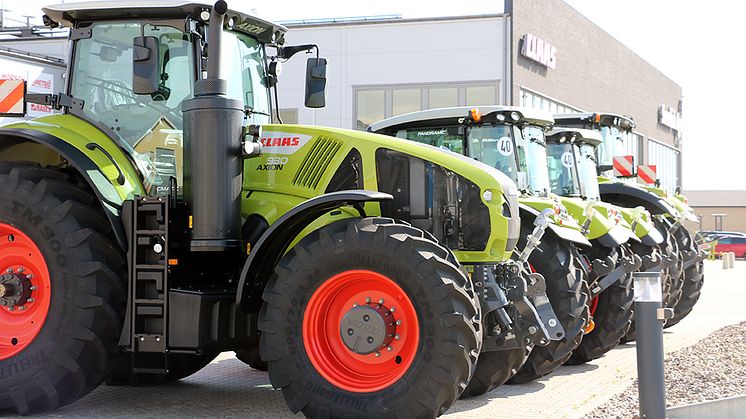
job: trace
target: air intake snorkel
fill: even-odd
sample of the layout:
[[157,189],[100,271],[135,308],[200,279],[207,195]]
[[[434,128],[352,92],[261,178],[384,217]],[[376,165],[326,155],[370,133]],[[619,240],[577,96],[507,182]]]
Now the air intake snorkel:
[[207,78],[196,81],[194,97],[185,101],[182,106],[185,149],[190,151],[186,154],[185,171],[188,176],[185,186],[185,196],[190,206],[193,219],[191,251],[223,251],[241,248],[241,209],[242,171],[241,138],[244,116],[243,103],[227,97],[227,80],[220,78],[221,56],[221,45],[225,14],[228,10],[226,1],[221,0],[216,2],[212,8],[209,20],[208,45],[208,65]]

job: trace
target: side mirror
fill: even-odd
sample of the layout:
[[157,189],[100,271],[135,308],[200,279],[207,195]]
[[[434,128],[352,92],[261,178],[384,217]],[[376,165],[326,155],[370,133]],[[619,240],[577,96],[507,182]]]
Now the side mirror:
[[26,84],[25,80],[0,80],[0,117],[22,117],[26,115]]
[[158,38],[151,36],[143,36],[133,38],[133,81],[132,85],[133,93],[140,95],[149,95],[158,92],[160,80],[160,47]]
[[309,108],[323,108],[325,105],[325,98],[326,76],[327,60],[323,58],[309,58],[307,61],[305,99],[305,106]]

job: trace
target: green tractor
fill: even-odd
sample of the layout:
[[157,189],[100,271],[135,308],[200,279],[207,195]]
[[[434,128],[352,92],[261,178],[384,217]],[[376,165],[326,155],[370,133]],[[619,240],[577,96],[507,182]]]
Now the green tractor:
[[[530,227],[539,213],[548,209],[554,211],[550,227],[541,239],[540,252],[534,252],[527,260],[529,267],[546,277],[548,296],[566,333],[564,339],[533,350],[522,368],[510,380],[515,383],[531,381],[549,373],[566,362],[578,346],[588,325],[588,289],[586,279],[590,267],[579,250],[590,247],[590,242],[582,235],[580,225],[570,216],[564,206],[550,194],[544,133],[552,123],[551,114],[536,110],[496,106],[473,109],[462,107],[425,110],[394,117],[372,124],[369,130],[460,153],[471,158],[474,164],[484,163],[506,173],[518,184],[521,194],[519,201],[522,233],[518,248],[522,248],[527,242],[526,237],[531,237]],[[594,217],[594,224],[600,223],[601,213]]]
[[600,132],[603,141],[597,149],[599,188],[602,200],[623,207],[633,208],[641,206],[652,214],[654,224],[664,237],[663,257],[669,267],[668,272],[671,282],[667,306],[674,309],[674,318],[666,321],[666,327],[671,327],[679,322],[690,313],[699,298],[704,281],[703,262],[705,255],[696,242],[695,236],[682,224],[687,221],[696,222],[698,220],[692,209],[680,199],[670,197],[668,193],[657,186],[650,186],[638,184],[628,179],[615,178],[613,168],[613,157],[624,154],[624,139],[631,134],[635,124],[631,117],[609,113],[554,114],[556,126],[591,129]]
[[[632,209],[620,207],[601,201],[597,176],[596,149],[602,142],[602,137],[598,132],[580,128],[554,128],[547,136],[549,170],[553,193],[564,196],[563,202],[573,215],[580,218],[585,213],[600,211],[605,213],[608,219],[634,233],[622,250],[639,258],[638,270],[645,272],[662,271],[665,295],[670,295],[670,279],[668,271],[674,261],[662,257],[664,242],[662,234],[656,229],[649,212],[642,207]],[[620,309],[628,304],[628,300],[621,304],[606,300],[614,293],[609,293],[606,297],[594,295],[590,305],[594,321],[600,317],[617,316],[619,325],[631,318],[629,311]],[[634,322],[632,321],[625,335],[623,328],[617,328],[617,337],[624,338],[634,336]],[[586,342],[595,338],[595,331],[585,338]],[[606,336],[614,334],[607,332],[600,335]],[[623,282],[628,284],[631,278]],[[589,236],[595,235],[589,231]],[[626,294],[620,291],[620,295]],[[614,342],[606,342],[610,345]]]
[[[546,297],[544,279],[510,258],[521,234],[516,184],[495,169],[431,147],[367,133],[319,127],[268,124],[276,108],[278,64],[298,53],[316,51],[307,61],[306,106],[321,107],[325,103],[326,63],[314,45],[285,46],[286,28],[228,8],[224,0],[211,5],[184,2],[104,4],[100,2],[65,4],[44,8],[46,25],[70,27],[71,52],[65,90],[53,95],[23,95],[22,115],[25,102],[45,104],[63,113],[0,127],[0,406],[0,410],[24,414],[51,410],[77,400],[101,384],[159,384],[186,378],[211,362],[220,352],[259,353],[274,387],[281,389],[290,410],[312,417],[435,417],[445,412],[474,380],[478,358],[495,361],[485,372],[506,376],[528,348],[564,338],[565,333]],[[540,238],[549,214],[540,212],[534,232]]]

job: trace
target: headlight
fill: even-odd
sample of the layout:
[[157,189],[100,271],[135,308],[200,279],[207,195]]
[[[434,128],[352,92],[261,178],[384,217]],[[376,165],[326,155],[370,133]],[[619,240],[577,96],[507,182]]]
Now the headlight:
[[489,190],[485,190],[482,196],[485,202],[491,202],[493,198],[493,195],[491,191]]

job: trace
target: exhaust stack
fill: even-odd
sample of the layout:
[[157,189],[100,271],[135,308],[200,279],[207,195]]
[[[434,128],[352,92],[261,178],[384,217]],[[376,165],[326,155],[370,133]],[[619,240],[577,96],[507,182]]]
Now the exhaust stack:
[[184,124],[184,143],[189,152],[186,156],[185,171],[189,175],[185,184],[185,195],[190,205],[193,219],[191,251],[223,251],[241,248],[241,210],[240,201],[242,186],[241,136],[244,116],[242,102],[227,97],[227,80],[220,78],[221,42],[227,3],[221,0],[212,7],[209,21],[208,44],[208,78],[196,81],[194,97],[183,102],[182,109]]

